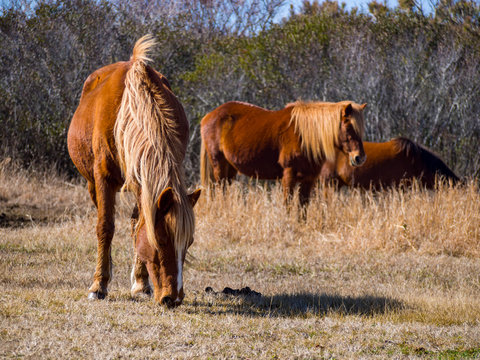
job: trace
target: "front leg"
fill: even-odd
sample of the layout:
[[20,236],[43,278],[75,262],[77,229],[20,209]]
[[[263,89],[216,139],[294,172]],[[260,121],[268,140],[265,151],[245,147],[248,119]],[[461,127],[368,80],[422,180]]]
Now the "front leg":
[[299,197],[300,209],[301,213],[299,214],[302,220],[306,220],[307,216],[307,207],[309,202],[311,191],[315,183],[316,179],[316,177],[307,177],[303,179],[302,180],[299,187]]
[[131,292],[132,298],[140,294],[144,294],[150,296],[152,293],[152,289],[149,282],[149,277],[147,269],[145,263],[140,260],[137,254],[136,246],[137,236],[137,231],[136,227],[138,222],[139,216],[139,206],[136,204],[133,210],[131,218],[132,231],[131,233],[133,240],[134,259],[133,264],[131,275]]
[[294,188],[296,184],[296,178],[294,170],[292,167],[288,167],[283,170],[282,184],[284,196],[285,205],[287,206],[287,209],[289,209],[292,201],[294,192]]
[[142,294],[150,296],[152,293],[152,289],[149,280],[149,275],[145,263],[141,261],[136,253],[134,255],[134,260],[131,275],[131,284],[132,282],[131,293],[132,297],[136,297],[138,295],[142,295]]
[[316,177],[307,177],[303,179],[302,178],[299,188],[299,202],[304,212],[309,202],[310,194],[316,180]]

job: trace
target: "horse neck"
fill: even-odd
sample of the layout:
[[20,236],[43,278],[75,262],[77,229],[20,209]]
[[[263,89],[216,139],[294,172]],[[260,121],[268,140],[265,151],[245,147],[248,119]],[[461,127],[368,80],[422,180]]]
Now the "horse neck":
[[349,158],[348,155],[342,152],[337,150],[336,155],[336,170],[337,176],[346,184],[351,186],[352,180],[353,182],[355,169],[349,162]]

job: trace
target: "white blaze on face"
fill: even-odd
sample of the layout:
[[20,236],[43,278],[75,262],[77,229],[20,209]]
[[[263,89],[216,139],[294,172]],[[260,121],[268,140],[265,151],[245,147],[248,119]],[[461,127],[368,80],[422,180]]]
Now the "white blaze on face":
[[181,252],[177,255],[177,293],[178,291],[179,293],[183,286],[183,260],[182,262],[183,256]]

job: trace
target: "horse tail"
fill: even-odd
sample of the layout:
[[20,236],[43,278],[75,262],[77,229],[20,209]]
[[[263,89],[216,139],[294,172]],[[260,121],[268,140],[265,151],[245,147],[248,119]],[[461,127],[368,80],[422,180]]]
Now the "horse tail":
[[125,178],[123,189],[134,189],[140,197],[141,212],[139,218],[137,229],[145,225],[149,244],[155,249],[159,248],[155,234],[155,220],[158,202],[163,191],[168,187],[172,187],[175,199],[175,206],[167,220],[168,227],[175,237],[175,250],[179,251],[186,248],[186,244],[193,237],[194,227],[194,215],[186,192],[182,164],[185,154],[185,145],[182,141],[181,123],[174,114],[170,104],[163,91],[162,87],[154,77],[154,71],[146,64],[149,60],[148,53],[155,44],[154,40],[149,34],[136,41],[130,61],[130,68],[126,73],[124,90],[114,130],[115,139],[120,165]]
[[208,154],[206,150],[204,141],[202,136],[201,142],[200,157],[200,172],[201,182],[202,186],[206,187],[211,185],[214,181],[213,168],[209,159],[209,158]]

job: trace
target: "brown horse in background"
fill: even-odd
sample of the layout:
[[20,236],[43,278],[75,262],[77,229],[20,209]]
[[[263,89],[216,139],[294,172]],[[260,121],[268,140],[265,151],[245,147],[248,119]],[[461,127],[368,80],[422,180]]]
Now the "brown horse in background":
[[410,182],[414,179],[420,181],[422,185],[430,189],[435,189],[436,178],[450,181],[454,184],[459,182],[459,178],[455,174],[439,157],[426,148],[415,143],[407,138],[399,137],[383,143],[363,142],[367,159],[361,168],[352,167],[344,154],[338,154],[336,163],[329,162],[324,164],[321,173],[321,178],[328,181],[333,179],[337,180],[339,185],[355,186],[367,189],[371,188],[376,189],[387,186],[396,186]]
[[312,188],[325,161],[335,162],[337,152],[345,153],[352,166],[361,166],[365,160],[362,138],[364,130],[363,110],[367,104],[361,105],[348,101],[337,103],[309,102],[298,102],[290,104],[278,111],[272,111],[250,104],[239,102],[229,102],[220,106],[205,116],[201,122],[202,145],[201,150],[201,174],[202,184],[207,185],[214,181],[231,180],[236,176],[237,172],[260,179],[281,179],[286,201],[292,196],[296,182],[300,184],[299,194],[301,204],[306,206]]
[[173,93],[167,79],[148,65],[147,53],[155,43],[150,36],[144,36],[135,44],[130,62],[120,62],[103,67],[91,74],[85,81],[79,105],[72,119],[68,133],[68,149],[72,160],[79,171],[87,181],[91,198],[97,208],[97,264],[93,282],[89,290],[89,299],[103,299],[108,293],[107,287],[112,275],[111,246],[114,230],[115,195],[122,187],[133,192],[137,198],[133,217],[135,228],[134,244],[135,258],[132,273],[132,295],[143,292],[151,293],[148,277],[153,281],[155,300],[170,307],[179,305],[184,298],[182,270],[187,249],[193,241],[194,225],[193,206],[198,198],[199,190],[188,196],[186,192],[182,163],[185,155],[189,132],[189,125],[182,106]]

